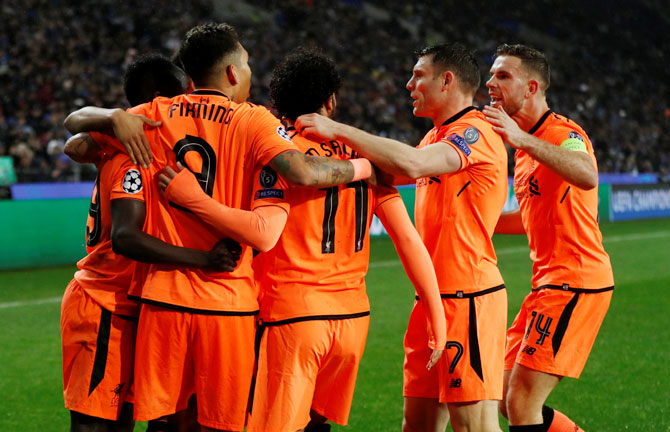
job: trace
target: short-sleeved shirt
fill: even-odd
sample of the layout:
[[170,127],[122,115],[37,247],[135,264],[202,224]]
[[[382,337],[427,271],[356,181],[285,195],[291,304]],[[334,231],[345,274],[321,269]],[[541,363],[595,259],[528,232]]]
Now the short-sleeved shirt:
[[[289,199],[291,210],[285,229],[277,244],[273,249],[257,258],[263,259],[261,317],[264,321],[276,321],[300,317],[326,317],[347,316],[369,311],[369,303],[365,287],[365,278],[369,262],[369,229],[375,209],[385,201],[399,197],[396,188],[373,187],[365,181],[357,181],[348,184],[325,188],[292,187],[286,192]],[[288,129],[293,141],[305,154],[340,159],[356,158],[358,154],[338,141],[315,142],[296,134],[295,130]]]
[[136,266],[136,262],[113,252],[111,242],[111,231],[112,223],[110,206],[111,200],[117,190],[123,187],[123,179],[122,168],[128,158],[109,155],[104,155],[101,161],[97,164],[98,172],[89,211],[86,229],[86,245],[87,255],[76,264],[80,270],[76,272],[74,277],[83,289],[103,308],[119,315],[137,316],[139,312],[139,305],[134,301],[128,299],[128,293]]
[[[602,237],[598,223],[598,189],[594,188],[587,191],[569,184],[548,168],[534,160],[529,154],[517,149],[515,157],[514,189],[520,206],[522,221],[529,240],[530,254],[533,264],[532,287],[537,288],[548,285],[589,289],[607,288],[613,285],[612,269],[609,258],[602,245]],[[528,133],[552,144],[587,153],[597,169],[593,146],[584,130],[574,122],[563,116],[547,111]]]
[[505,202],[507,193],[507,153],[502,139],[485,119],[484,115],[473,107],[468,107],[450,118],[444,124],[429,131],[417,148],[422,148],[438,142],[443,142],[453,147],[461,158],[461,168],[456,172],[423,178],[417,180],[415,211],[416,226],[432,259],[436,271],[440,292],[446,294],[471,293],[502,285],[503,279],[497,267],[497,259],[491,238]]
[[[248,210],[265,205],[277,205],[287,208],[286,201],[274,186],[260,188],[265,192],[253,195],[254,181],[260,181],[260,171],[276,156],[285,151],[296,149],[280,122],[265,108],[249,103],[236,104],[222,93],[214,90],[197,90],[188,95],[181,95],[170,99],[159,97],[149,103],[130,109],[131,113],[140,114],[162,122],[162,126],[145,130],[154,155],[149,181],[144,181],[150,192],[147,204],[145,231],[169,244],[209,251],[221,238],[191,212],[167,201],[160,191],[155,175],[167,165],[174,167],[177,161],[192,170],[205,192],[219,202],[229,207]],[[219,273],[200,269],[150,264],[142,290],[142,301],[167,306],[174,306],[197,313],[248,313],[258,310],[258,293],[251,268],[252,248],[242,244],[242,254],[237,268],[232,273]]]

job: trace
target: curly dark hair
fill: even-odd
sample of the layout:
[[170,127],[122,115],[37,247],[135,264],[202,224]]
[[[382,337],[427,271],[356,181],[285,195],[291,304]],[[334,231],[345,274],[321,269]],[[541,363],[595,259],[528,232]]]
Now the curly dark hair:
[[481,78],[478,63],[473,51],[468,50],[464,45],[456,42],[452,43],[447,43],[431,46],[415,51],[414,55],[418,58],[426,56],[432,56],[432,61],[435,66],[436,73],[442,73],[448,70],[454,73],[461,83],[464,91],[468,91],[474,95],[481,83]]
[[341,86],[341,78],[336,68],[334,61],[324,55],[320,52],[312,49],[298,48],[290,54],[279,64],[274,69],[270,84],[270,94],[274,105],[280,116],[293,120],[303,114],[316,112],[325,104],[329,97],[338,91]]
[[529,73],[536,75],[540,80],[543,85],[542,87],[542,91],[546,91],[550,85],[550,67],[544,54],[536,49],[520,44],[509,45],[507,44],[502,44],[497,47],[496,56],[506,55],[516,57],[520,59],[523,65]]
[[146,54],[136,58],[128,67],[124,75],[124,91],[129,104],[133,106],[150,101],[157,95],[168,97],[173,97],[186,92],[188,85],[187,74],[166,57],[159,54]]
[[187,32],[182,42],[177,58],[186,72],[191,78],[196,86],[201,85],[210,75],[214,67],[224,58],[238,51],[240,46],[238,33],[231,25],[224,23],[210,23],[194,27]]

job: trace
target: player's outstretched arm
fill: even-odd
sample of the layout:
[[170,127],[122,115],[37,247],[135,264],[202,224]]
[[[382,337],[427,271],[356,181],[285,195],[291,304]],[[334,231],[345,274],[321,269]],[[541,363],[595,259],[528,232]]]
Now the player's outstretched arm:
[[120,109],[107,109],[95,107],[85,107],[68,115],[64,122],[64,126],[72,133],[92,131],[100,131],[115,136],[125,149],[134,164],[141,164],[144,168],[148,167],[152,160],[151,148],[144,132],[144,127],[160,127],[161,122],[152,120],[142,115],[132,114]]
[[519,209],[511,212],[502,213],[495,228],[494,233],[497,234],[525,234],[525,230],[522,223],[521,214]]
[[133,199],[113,199],[111,203],[112,225],[111,237],[113,251],[136,261],[152,263],[201,268],[223,272],[231,272],[236,267],[240,252],[232,253],[228,250],[225,239],[217,243],[210,252],[171,245],[142,231],[145,217],[146,207],[144,201]]
[[63,151],[69,158],[78,163],[97,163],[101,159],[103,152],[99,145],[96,142],[88,133],[79,133],[69,138],[66,142]]
[[440,142],[418,149],[398,141],[373,135],[351,126],[336,122],[324,116],[317,114],[301,115],[296,121],[295,127],[302,134],[308,136],[316,136],[328,139],[335,139],[341,141],[358,152],[384,171],[413,179],[434,175],[438,175],[457,171],[461,165],[461,160],[456,150],[448,144]]
[[398,196],[384,202],[377,208],[376,212],[392,239],[403,265],[419,296],[425,308],[428,320],[429,340],[429,347],[434,350],[427,368],[429,369],[435,364],[442,354],[447,341],[445,313],[440,296],[438,284],[434,268],[429,254],[418,233],[412,223],[402,201]]
[[192,211],[205,223],[221,235],[232,238],[237,241],[251,246],[255,249],[264,252],[270,250],[277,242],[285,226],[288,216],[285,210],[278,206],[270,205],[258,207],[251,211],[232,208],[218,202],[206,194],[199,185],[194,175],[188,170],[179,165],[179,173],[167,166],[163,173],[159,175],[159,183],[168,200]]
[[370,162],[365,159],[340,160],[317,156],[306,155],[296,150],[288,150],[278,155],[270,161],[269,165],[283,177],[290,184],[298,186],[321,187],[329,187],[369,178],[372,170]]
[[565,181],[581,189],[589,190],[598,186],[598,173],[593,161],[586,152],[573,150],[555,145],[529,134],[521,129],[515,121],[506,113],[502,107],[495,107],[486,106],[483,111],[487,119],[493,126],[494,131],[498,133],[512,146],[526,152],[532,157],[555,173]]

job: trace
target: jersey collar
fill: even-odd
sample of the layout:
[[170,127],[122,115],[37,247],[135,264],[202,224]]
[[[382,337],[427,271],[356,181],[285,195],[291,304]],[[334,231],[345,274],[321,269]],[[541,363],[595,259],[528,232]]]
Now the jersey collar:
[[550,108],[549,110],[545,112],[535,125],[527,132],[531,135],[533,135],[539,129],[548,117],[553,111]]
[[294,126],[287,126],[285,130],[286,130],[287,134],[288,133],[294,132],[288,136],[292,137],[291,138],[295,137],[298,133],[298,132]]
[[226,94],[217,90],[209,89],[199,89],[189,93],[192,95],[213,95],[222,96],[227,98],[230,99]]
[[447,125],[459,119],[467,113],[473,110],[476,110],[476,107],[472,106],[470,106],[462,110],[445,121],[442,125],[443,126]]

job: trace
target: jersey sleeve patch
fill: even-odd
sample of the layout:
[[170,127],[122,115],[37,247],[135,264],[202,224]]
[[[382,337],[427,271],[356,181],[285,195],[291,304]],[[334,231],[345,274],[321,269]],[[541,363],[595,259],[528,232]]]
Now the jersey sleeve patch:
[[465,138],[455,133],[453,133],[445,139],[453,144],[457,147],[457,148],[463,152],[465,156],[468,156],[472,153]]
[[[582,138],[577,134],[573,132],[570,133],[571,137],[561,142],[560,147],[562,147],[572,151],[576,151],[581,152],[588,153],[586,145]],[[572,137],[573,133],[579,138]]]
[[289,142],[292,142],[292,140],[283,126],[278,126],[277,129],[277,134],[282,138]]
[[473,126],[474,127],[470,127],[465,130],[463,136],[465,140],[465,142],[469,145],[475,144],[479,139],[480,137],[480,133],[477,128]]
[[122,186],[125,193],[131,194],[135,194],[139,192],[143,189],[142,177],[140,172],[136,169],[130,169],[126,171],[124,176]]
[[284,191],[281,189],[272,188],[278,183],[278,174],[270,166],[265,166],[261,171],[259,175],[259,183],[262,188],[261,190],[257,190],[254,196],[254,200],[270,198],[284,199]]

